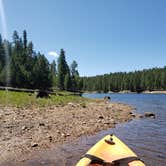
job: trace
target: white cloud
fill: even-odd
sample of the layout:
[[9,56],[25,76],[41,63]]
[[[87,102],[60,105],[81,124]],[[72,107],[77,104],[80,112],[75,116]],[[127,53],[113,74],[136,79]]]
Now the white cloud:
[[53,56],[57,58],[59,56],[55,51],[50,51],[48,54],[49,56]]

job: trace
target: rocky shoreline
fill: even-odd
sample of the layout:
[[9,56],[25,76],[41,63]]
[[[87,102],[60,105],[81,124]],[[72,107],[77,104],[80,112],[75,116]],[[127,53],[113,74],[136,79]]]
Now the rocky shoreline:
[[[133,108],[129,105],[118,103],[111,103],[103,100],[87,101],[85,104],[69,103],[64,106],[54,106],[47,108],[29,108],[0,107],[0,133],[1,131],[0,140],[0,165],[4,162],[10,160],[14,161],[19,162],[26,159],[29,153],[37,150],[38,151],[44,150],[66,142],[70,142],[78,138],[83,135],[90,135],[94,134],[99,131],[114,127],[117,123],[126,122],[130,120],[134,117],[132,112]],[[21,158],[18,156],[22,156]]]

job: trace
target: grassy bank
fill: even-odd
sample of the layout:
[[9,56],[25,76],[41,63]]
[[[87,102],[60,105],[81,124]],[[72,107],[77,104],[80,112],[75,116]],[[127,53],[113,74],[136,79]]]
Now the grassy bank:
[[125,122],[132,119],[132,115],[131,115],[133,108],[127,105],[118,103],[108,102],[104,100],[100,100],[86,99],[68,92],[58,92],[57,95],[50,95],[49,98],[37,98],[35,93],[7,91],[0,90],[0,133],[1,131],[0,140],[0,165],[8,165],[5,161],[12,161],[12,165],[25,165],[21,162],[25,162],[31,159],[31,155],[36,151],[44,151],[57,146],[66,142],[70,142],[78,138],[83,135],[92,135],[100,131],[105,130],[109,128],[115,127],[116,123]]
[[41,107],[46,107],[56,105],[54,106],[60,105],[64,105],[70,102],[74,103],[78,103],[84,105],[87,100],[88,99],[83,98],[79,96],[75,96],[71,94],[73,93],[67,92],[58,92],[59,95],[50,95],[50,97],[48,98],[36,98],[36,95],[33,93],[21,92],[17,92],[0,90],[0,105],[2,106],[6,106],[23,107],[34,107],[32,106]]

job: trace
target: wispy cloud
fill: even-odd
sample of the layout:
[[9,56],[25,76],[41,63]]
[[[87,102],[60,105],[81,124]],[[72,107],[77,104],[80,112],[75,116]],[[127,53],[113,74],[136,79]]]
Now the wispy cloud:
[[59,56],[55,51],[52,51],[48,52],[49,57],[50,56],[53,56],[57,58]]

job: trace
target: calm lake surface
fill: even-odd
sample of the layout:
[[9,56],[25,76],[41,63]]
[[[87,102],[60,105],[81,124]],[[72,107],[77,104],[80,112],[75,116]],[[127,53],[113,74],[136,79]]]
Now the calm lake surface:
[[113,133],[115,134],[122,139],[126,143],[142,158],[146,161],[147,165],[154,166],[162,166],[166,165],[166,95],[160,94],[85,94],[84,97],[95,98],[104,98],[104,96],[110,96],[112,101],[130,104],[136,108],[136,112],[143,114],[148,111],[153,112],[156,114],[156,119],[150,119],[152,118],[144,119],[134,120],[128,123],[119,125],[114,129],[112,129],[105,131],[99,133],[96,137],[100,137],[102,135],[109,133]]
[[60,166],[74,166],[83,154],[93,145],[104,136],[107,134],[113,133],[117,135],[121,139],[141,157],[145,162],[147,166],[166,166],[166,95],[148,94],[84,94],[84,97],[93,98],[104,98],[104,96],[110,96],[113,102],[118,102],[130,104],[136,108],[136,112],[143,114],[148,111],[154,112],[156,114],[156,118],[154,119],[149,118],[133,120],[129,122],[117,125],[115,129],[109,129],[105,131],[102,131],[97,134],[93,136],[83,136],[76,141],[69,144],[65,144],[34,155],[22,165],[31,166],[37,166],[42,165],[49,166],[53,165]]

